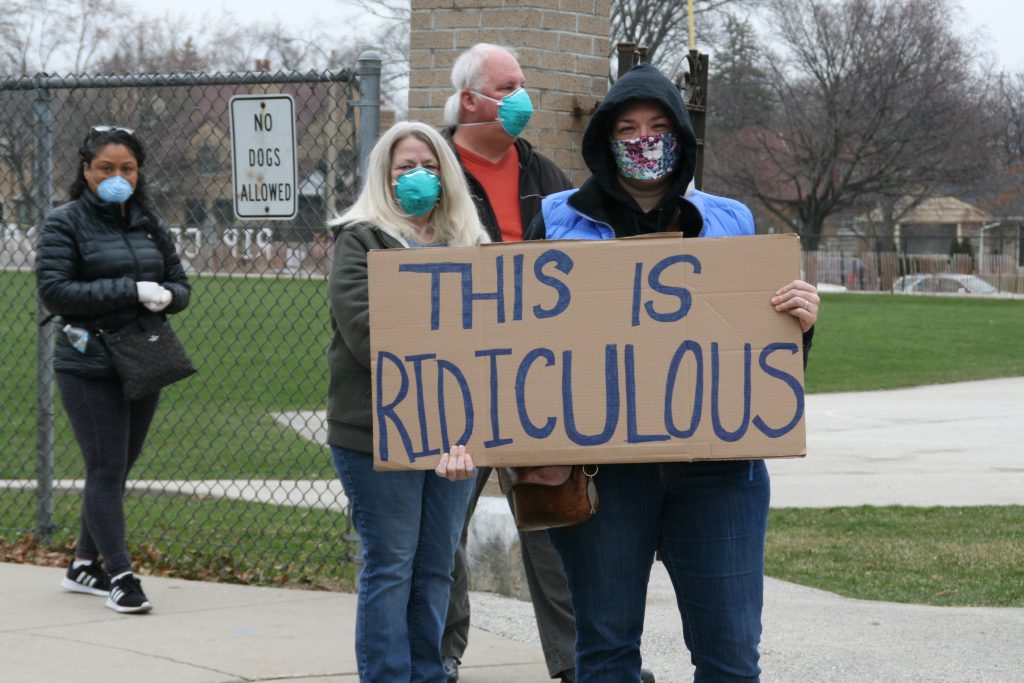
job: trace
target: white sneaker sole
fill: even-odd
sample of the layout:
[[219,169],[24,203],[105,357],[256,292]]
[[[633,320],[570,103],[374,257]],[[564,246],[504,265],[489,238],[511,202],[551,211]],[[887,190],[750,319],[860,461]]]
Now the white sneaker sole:
[[65,576],[62,580],[60,585],[62,589],[67,591],[93,595],[97,596],[106,597],[109,595],[109,591],[94,588],[80,584],[72,580]]
[[105,604],[106,607],[118,612],[127,614],[130,613],[142,613],[149,612],[152,608],[151,603],[147,601],[140,605],[135,607],[123,606],[118,605],[108,597]]

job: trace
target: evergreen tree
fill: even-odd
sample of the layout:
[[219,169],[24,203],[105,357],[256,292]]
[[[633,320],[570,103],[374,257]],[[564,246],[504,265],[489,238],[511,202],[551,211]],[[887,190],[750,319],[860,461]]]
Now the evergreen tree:
[[755,31],[750,21],[728,13],[723,23],[723,46],[710,55],[708,98],[709,115],[708,119],[709,139],[725,136],[750,125],[765,125],[770,121],[773,103],[765,55],[758,44]]

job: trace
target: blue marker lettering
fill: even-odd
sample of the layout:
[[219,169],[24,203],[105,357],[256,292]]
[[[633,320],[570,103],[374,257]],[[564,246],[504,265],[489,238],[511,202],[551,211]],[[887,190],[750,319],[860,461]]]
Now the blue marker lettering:
[[544,274],[542,269],[549,263],[554,263],[557,270],[567,275],[573,268],[573,260],[564,252],[557,249],[549,249],[541,254],[534,263],[534,271],[536,279],[541,283],[555,289],[558,294],[558,299],[552,308],[546,309],[539,305],[533,306],[533,311],[536,318],[541,319],[555,317],[568,308],[571,300],[571,292],[564,282],[555,277]]
[[692,296],[687,288],[681,287],[674,287],[662,283],[660,279],[662,273],[670,266],[682,262],[689,263],[693,268],[694,274],[701,274],[701,265],[698,259],[691,255],[679,254],[665,258],[654,266],[648,276],[648,284],[656,292],[677,297],[679,301],[679,306],[675,311],[660,313],[655,310],[653,301],[646,301],[645,309],[650,317],[659,322],[676,322],[686,316],[692,304]]
[[499,410],[499,395],[497,361],[497,356],[511,355],[511,349],[506,348],[502,349],[496,349],[480,350],[475,353],[476,357],[490,357],[490,410],[492,438],[484,442],[485,449],[513,443],[513,439],[500,437]]
[[618,421],[619,409],[617,346],[609,343],[606,347],[605,361],[606,397],[606,419],[603,431],[593,435],[584,435],[577,430],[574,415],[572,389],[572,350],[563,351],[562,395],[566,435],[577,445],[591,446],[603,444],[609,441],[614,433]]
[[474,413],[471,393],[465,376],[458,367],[449,361],[442,359],[437,361],[438,375],[437,380],[439,416],[443,452],[448,452],[453,444],[448,437],[446,405],[443,387],[445,371],[454,378],[462,396],[465,414],[465,429],[463,433],[454,443],[465,445],[471,437],[474,424]]
[[[463,290],[467,276],[471,278],[469,273],[471,265],[467,263],[447,263],[409,264],[399,264],[399,272],[427,273],[431,274],[431,330],[438,330],[440,323],[440,276],[444,273],[462,273]],[[463,313],[463,327],[467,330],[467,314],[464,308]],[[471,325],[471,310],[470,312],[469,324]]]
[[770,428],[759,416],[755,416],[753,420],[754,426],[770,438],[778,438],[788,433],[798,424],[804,413],[804,391],[798,380],[790,374],[786,372],[773,367],[768,364],[768,358],[772,353],[782,350],[788,350],[792,355],[799,352],[798,345],[791,343],[773,343],[766,346],[762,351],[759,357],[759,366],[767,375],[781,380],[789,386],[796,399],[796,408],[794,414],[789,423],[782,427],[777,429]]
[[635,327],[640,325],[640,314],[641,292],[643,265],[642,261],[635,264],[633,284],[631,314],[631,326]]
[[[409,435],[397,413],[394,408],[405,398],[408,388],[408,377],[401,359],[387,351],[378,352],[377,366],[377,403],[376,408],[378,431],[378,451],[382,461],[387,461],[389,457],[387,420],[391,420],[394,424],[402,441],[406,452],[411,453],[413,449]],[[384,368],[384,360],[390,361],[400,371],[401,383],[398,391],[392,402],[386,405],[382,403]]]
[[751,390],[751,346],[748,342],[744,344],[743,416],[739,427],[733,431],[725,430],[721,423],[719,408],[720,385],[719,378],[719,354],[717,342],[712,342],[711,348],[712,378],[711,398],[712,404],[712,420],[715,433],[718,438],[726,442],[735,442],[742,438],[747,430],[750,416]]
[[638,443],[669,440],[669,436],[665,434],[640,434],[638,430],[636,410],[636,385],[634,348],[633,344],[627,344],[624,349],[625,376],[626,386],[627,426],[627,443]]
[[[698,342],[691,340],[685,340],[677,349],[673,356],[668,369],[665,398],[665,422],[666,428],[670,435],[677,438],[689,438],[697,431],[702,415],[703,389],[703,363],[702,348]],[[696,366],[694,374],[695,381],[692,412],[690,425],[687,430],[680,430],[676,425],[674,420],[673,401],[675,393],[675,384],[678,377],[681,363],[687,352],[692,352],[694,357]]]
[[513,321],[522,321],[523,303],[523,272],[524,254],[515,254],[513,258],[514,299],[513,306]]
[[472,274],[471,270],[463,272],[462,285],[463,329],[472,329],[473,311],[473,305],[474,301],[495,300],[497,304],[497,314],[496,319],[499,324],[505,322],[504,284],[503,256],[497,256],[495,260],[497,288],[495,292],[474,292]]
[[548,417],[543,427],[537,427],[530,419],[526,411],[525,388],[526,377],[533,363],[539,358],[543,358],[547,367],[553,366],[555,361],[553,352],[546,348],[536,348],[527,353],[521,362],[517,371],[515,389],[516,400],[520,423],[525,433],[529,436],[536,439],[546,439],[552,432],[556,423],[556,418]]
[[436,448],[430,449],[428,442],[428,431],[426,419],[426,408],[423,395],[422,366],[422,361],[436,358],[436,354],[419,354],[405,357],[405,361],[413,364],[413,373],[415,378],[417,415],[421,433],[421,450],[410,454],[412,460],[422,457],[439,454],[440,450]]

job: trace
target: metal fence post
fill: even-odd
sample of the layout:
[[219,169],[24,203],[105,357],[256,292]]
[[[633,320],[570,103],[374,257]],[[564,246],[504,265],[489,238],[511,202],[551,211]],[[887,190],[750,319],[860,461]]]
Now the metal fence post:
[[[370,153],[379,136],[381,59],[379,53],[371,50],[361,53],[357,61],[356,71],[361,95],[360,100],[355,103],[359,108],[359,161],[360,187],[365,182],[366,170]],[[357,532],[344,536],[346,541],[354,542],[354,551],[353,562],[357,580],[363,568],[363,546]],[[351,519],[351,507],[346,512]]]
[[360,185],[363,181],[370,153],[379,135],[381,57],[376,51],[364,51],[358,58],[356,71],[361,94],[360,100],[355,103],[359,108],[359,159]]
[[[47,324],[37,327],[37,490],[36,535],[45,543],[50,544],[54,528],[53,477],[54,455],[54,406],[52,360],[53,350],[53,325]],[[42,81],[43,76],[38,76],[34,104],[35,118],[34,201],[36,212],[36,240],[53,201],[52,158],[53,141],[52,127],[51,92]],[[47,314],[42,302],[37,300],[37,321],[42,321]]]

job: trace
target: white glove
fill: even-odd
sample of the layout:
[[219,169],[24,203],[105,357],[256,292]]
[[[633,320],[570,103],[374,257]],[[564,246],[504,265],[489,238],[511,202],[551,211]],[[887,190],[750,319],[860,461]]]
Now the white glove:
[[136,287],[139,301],[149,310],[155,312],[159,312],[169,305],[172,299],[171,291],[154,282],[146,281],[136,282]]

